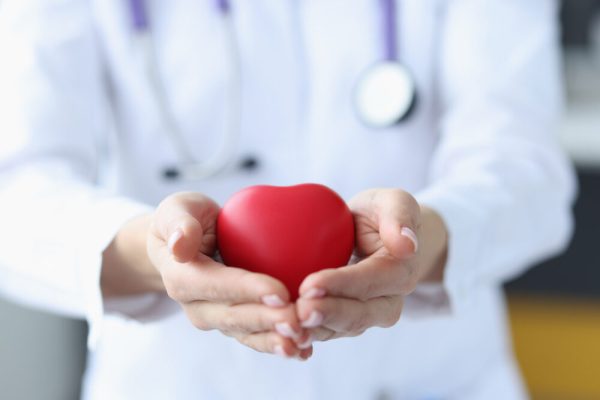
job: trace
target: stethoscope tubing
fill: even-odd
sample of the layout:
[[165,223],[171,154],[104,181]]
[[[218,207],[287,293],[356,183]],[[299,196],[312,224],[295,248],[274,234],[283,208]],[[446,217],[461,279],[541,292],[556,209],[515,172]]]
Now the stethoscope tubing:
[[[227,90],[229,96],[225,130],[221,144],[211,156],[201,162],[196,159],[191,148],[187,144],[174,116],[167,98],[165,89],[158,70],[158,63],[146,0],[129,0],[131,24],[143,53],[145,67],[151,89],[154,93],[157,106],[163,120],[164,128],[172,143],[179,160],[178,165],[166,168],[163,175],[170,180],[183,175],[189,179],[198,180],[210,177],[225,169],[234,157],[241,130],[242,96],[242,78],[241,55],[233,24],[231,4],[230,0],[212,0],[215,8],[224,20],[225,40],[230,59],[229,80]],[[378,63],[382,65],[394,64],[407,81],[405,89],[412,102],[404,107],[399,107],[397,118],[388,119],[382,124],[369,119],[369,112],[357,107],[357,115],[368,127],[379,128],[395,124],[405,120],[416,104],[416,91],[410,71],[401,64],[398,57],[397,0],[378,0],[380,4],[382,22],[383,50],[383,57]]]
[[384,52],[384,61],[399,61],[398,52],[398,47],[397,42],[398,38],[397,19],[397,4],[396,0],[379,0],[381,3],[381,13],[384,41],[385,45]]
[[129,0],[131,12],[132,26],[135,32],[139,47],[142,49],[146,74],[164,125],[164,129],[174,147],[179,162],[178,166],[168,166],[163,172],[163,176],[168,179],[173,180],[184,175],[186,179],[195,180],[205,179],[218,173],[227,167],[229,160],[233,158],[241,129],[241,110],[242,92],[240,51],[236,38],[232,20],[230,16],[231,7],[229,0],[214,0],[215,8],[223,19],[225,42],[228,49],[230,61],[229,65],[230,69],[227,87],[228,106],[225,130],[221,144],[209,158],[200,162],[194,156],[193,151],[186,142],[174,116],[167,99],[166,91],[157,68],[158,62],[145,0]]

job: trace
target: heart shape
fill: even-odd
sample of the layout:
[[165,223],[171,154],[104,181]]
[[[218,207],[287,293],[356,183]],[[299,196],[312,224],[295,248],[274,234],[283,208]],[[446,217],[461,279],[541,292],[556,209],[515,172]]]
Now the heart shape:
[[297,299],[299,287],[305,277],[314,272],[328,268],[334,268],[346,265],[351,257],[354,246],[354,224],[351,212],[341,197],[326,186],[315,184],[303,184],[294,186],[282,187],[261,185],[247,188],[233,195],[222,208],[217,221],[217,234],[219,251],[225,264],[272,276],[283,282],[289,290],[293,302]]

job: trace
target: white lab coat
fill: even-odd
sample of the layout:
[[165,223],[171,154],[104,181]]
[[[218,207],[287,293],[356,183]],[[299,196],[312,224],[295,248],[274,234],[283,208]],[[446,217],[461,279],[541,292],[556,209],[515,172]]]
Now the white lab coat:
[[[356,118],[350,97],[358,75],[384,54],[379,9],[373,0],[282,1],[278,0],[233,1],[234,21],[243,67],[242,129],[236,157],[257,156],[261,168],[251,172],[234,168],[202,182],[165,182],[159,175],[163,167],[178,162],[150,90],[125,0],[5,0],[0,7],[0,291],[12,299],[59,313],[87,318],[91,325],[90,355],[84,388],[85,399],[378,399],[521,399],[526,397],[513,361],[500,285],[536,261],[564,248],[571,231],[570,207],[575,187],[571,168],[555,141],[562,104],[555,2],[548,0],[399,0],[399,55],[414,74],[419,91],[418,109],[407,123],[384,130],[368,129]],[[183,189],[203,192],[222,202],[240,188],[257,183],[284,185],[308,181],[325,183],[347,197],[371,187],[402,187],[441,213],[450,231],[449,257],[443,286],[420,287],[407,300],[403,319],[391,329],[372,329],[360,337],[316,344],[314,357],[306,364],[259,354],[218,333],[196,331],[169,299],[155,295],[103,303],[99,288],[101,253],[125,221],[152,208],[166,195]],[[149,1],[159,62],[157,67],[187,144],[201,158],[209,155],[222,136],[226,107],[225,89],[230,58],[224,43],[222,22],[209,0]]]

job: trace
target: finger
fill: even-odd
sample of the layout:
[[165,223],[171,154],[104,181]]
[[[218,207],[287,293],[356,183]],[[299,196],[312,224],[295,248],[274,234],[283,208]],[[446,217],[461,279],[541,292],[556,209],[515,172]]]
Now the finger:
[[235,338],[241,343],[257,351],[265,353],[275,354],[285,358],[297,357],[300,353],[299,349],[294,344],[290,339],[285,338],[274,332],[265,332],[267,333],[245,334],[234,334],[230,336]]
[[363,302],[351,299],[328,297],[321,299],[299,299],[297,303],[297,312],[303,328],[311,328],[324,327],[334,331],[349,334],[360,334],[370,327],[391,327],[399,321],[404,299],[400,296],[391,296],[373,299]]
[[225,304],[197,301],[184,306],[188,318],[198,329],[205,330],[217,329],[223,332],[248,334],[272,331],[276,331],[283,336],[293,339],[300,339],[305,332],[300,326],[293,304],[280,308],[273,308],[258,304],[243,304],[230,306]]
[[306,361],[312,357],[313,353],[313,349],[312,345],[308,348],[300,350],[300,352],[298,358],[303,361]]
[[349,205],[352,210],[360,215],[366,215],[372,220],[377,221],[379,233],[383,244],[389,253],[398,258],[408,258],[418,251],[418,234],[420,226],[420,207],[416,200],[407,192],[397,189],[377,189],[372,191],[367,195],[361,194],[350,201]]
[[227,267],[203,255],[199,255],[196,261],[188,263],[178,263],[174,261],[166,261],[159,267],[168,295],[182,304],[194,301],[205,301],[231,304],[254,303],[261,303],[273,307],[283,307],[289,302],[289,293],[285,286],[278,280],[267,275],[250,272],[239,268]]
[[346,333],[337,332],[328,328],[322,327],[318,327],[310,330],[313,342],[324,342],[343,337],[347,337]]
[[185,192],[170,196],[159,205],[155,213],[151,233],[164,241],[176,260],[180,262],[187,262],[193,260],[199,252],[210,255],[216,250],[216,221],[219,211],[219,206],[211,199],[199,193],[191,193]]
[[309,275],[302,283],[299,290],[301,297],[314,297],[314,294],[326,294],[330,296],[366,300],[378,297],[412,293],[418,282],[418,275],[415,267],[411,260],[402,261],[388,255],[376,255],[367,258],[355,264],[335,269],[326,269]]

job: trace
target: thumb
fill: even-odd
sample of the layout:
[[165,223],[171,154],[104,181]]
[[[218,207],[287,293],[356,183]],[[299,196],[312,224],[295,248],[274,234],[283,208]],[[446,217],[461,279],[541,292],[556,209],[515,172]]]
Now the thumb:
[[155,235],[165,243],[175,260],[182,263],[192,261],[200,253],[211,255],[216,250],[216,221],[219,211],[219,206],[211,199],[199,193],[177,193],[166,198],[159,206],[156,211],[152,230]]
[[375,198],[379,216],[379,229],[380,237],[387,251],[393,256],[400,259],[404,259],[409,258],[416,254],[419,248],[420,206],[410,194],[399,190],[390,190],[382,193]]

